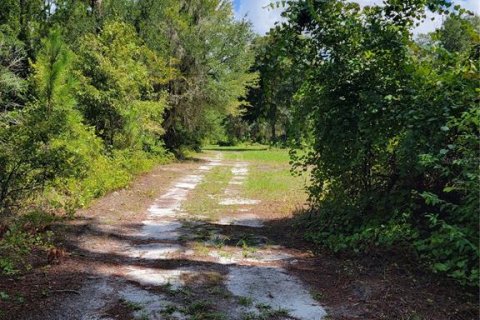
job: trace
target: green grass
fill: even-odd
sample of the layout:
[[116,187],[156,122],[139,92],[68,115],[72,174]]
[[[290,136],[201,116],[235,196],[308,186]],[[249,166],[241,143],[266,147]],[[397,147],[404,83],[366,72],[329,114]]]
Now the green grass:
[[249,173],[246,183],[243,187],[243,195],[247,198],[265,200],[274,200],[293,205],[300,202],[304,202],[306,198],[305,186],[306,180],[306,175],[300,176],[296,175],[292,175],[289,154],[287,149],[272,148],[267,150],[254,150],[233,152],[231,151],[224,152],[224,159],[249,162]]
[[219,214],[221,214],[225,207],[220,205],[219,202],[232,176],[230,168],[219,166],[211,170],[205,177],[203,181],[192,192],[188,200],[182,205],[182,209],[190,214],[205,216],[212,220],[217,219]]
[[122,305],[123,305],[127,308],[133,311],[139,311],[143,309],[143,306],[140,304],[136,302],[121,299],[120,301]]
[[261,149],[257,148],[250,148],[239,151],[234,150],[236,149],[225,149],[224,156],[226,160],[234,160],[251,162],[260,163],[265,163],[285,165],[289,165],[290,158],[289,155],[288,150],[284,149],[270,148],[268,149],[265,147]]
[[241,306],[245,306],[247,307],[252,305],[253,303],[253,299],[250,297],[241,297],[243,296],[239,297],[239,303]]
[[256,305],[257,311],[258,309],[259,314],[252,312],[245,313],[243,316],[243,320],[263,320],[276,319],[281,318],[290,317],[289,314],[288,310],[280,308],[281,309],[274,309],[270,306],[266,304],[261,303]]
[[245,195],[250,198],[258,198],[264,200],[275,200],[287,202],[297,202],[305,199],[305,192],[304,188],[305,184],[305,180],[301,177],[295,176],[292,175],[289,168],[281,168],[277,167],[263,168],[252,164],[247,181],[244,188]]

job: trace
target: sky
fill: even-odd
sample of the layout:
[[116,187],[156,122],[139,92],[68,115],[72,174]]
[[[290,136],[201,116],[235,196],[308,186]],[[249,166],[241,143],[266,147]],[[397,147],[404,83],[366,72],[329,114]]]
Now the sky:
[[[271,0],[233,0],[234,4],[235,15],[238,20],[246,17],[252,22],[255,32],[262,35],[266,33],[280,18],[281,9],[277,9],[273,10],[267,6],[273,1]],[[427,19],[418,27],[414,30],[414,34],[427,33],[432,31],[439,27],[442,23],[440,15],[429,13]],[[453,4],[458,4],[465,8],[478,14],[480,14],[480,0],[452,0]],[[363,6],[382,3],[382,0],[354,0]],[[430,21],[432,17],[436,17],[435,21]]]

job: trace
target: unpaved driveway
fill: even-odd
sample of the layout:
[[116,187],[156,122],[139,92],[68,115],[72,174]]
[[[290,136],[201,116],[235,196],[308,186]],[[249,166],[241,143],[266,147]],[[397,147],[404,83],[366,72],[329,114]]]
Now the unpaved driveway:
[[[284,267],[296,258],[291,251],[274,244],[264,236],[260,236],[263,221],[255,213],[255,205],[260,204],[261,200],[242,198],[240,191],[249,173],[248,162],[224,161],[221,153],[214,153],[207,158],[177,175],[160,195],[153,200],[146,211],[138,214],[136,223],[119,224],[109,220],[88,225],[89,230],[76,245],[79,255],[94,256],[99,263],[91,265],[90,276],[86,277],[79,289],[71,293],[66,292],[62,301],[46,315],[42,313],[31,315],[30,319],[248,319],[290,319],[321,320],[326,314],[324,308],[312,298],[308,289],[299,279],[289,273]],[[189,195],[206,177],[211,170],[220,165],[230,168],[232,176],[219,203],[227,213],[215,221],[182,210],[182,203],[188,199]],[[224,229],[230,227],[239,228],[239,239],[232,238],[232,231],[227,235]]]

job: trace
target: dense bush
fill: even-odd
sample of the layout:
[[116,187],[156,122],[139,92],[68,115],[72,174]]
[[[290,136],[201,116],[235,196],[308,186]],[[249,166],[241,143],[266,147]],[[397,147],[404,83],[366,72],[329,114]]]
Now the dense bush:
[[[411,32],[416,20],[423,17],[426,3],[439,12],[446,12],[442,1],[411,1],[405,6],[400,6],[394,1],[386,1],[385,5],[361,8],[358,4],[345,1],[291,1],[284,14],[286,22],[267,35],[267,47],[259,89],[261,95],[272,89],[264,83],[277,78],[275,72],[281,70],[282,83],[290,84],[292,102],[288,106],[293,115],[290,137],[294,148],[301,151],[294,158],[294,165],[312,171],[309,189],[313,217],[302,222],[308,239],[337,251],[343,250],[366,251],[382,249],[406,252],[416,256],[434,271],[446,274],[465,284],[476,285],[479,279],[478,261],[479,257],[479,156],[478,152],[479,130],[478,87],[479,23],[478,17],[471,17],[458,7],[452,10],[441,29],[415,42]],[[271,96],[269,105],[282,104],[287,99]],[[267,69],[283,61],[283,67]],[[253,108],[249,114],[254,115],[258,108]]]

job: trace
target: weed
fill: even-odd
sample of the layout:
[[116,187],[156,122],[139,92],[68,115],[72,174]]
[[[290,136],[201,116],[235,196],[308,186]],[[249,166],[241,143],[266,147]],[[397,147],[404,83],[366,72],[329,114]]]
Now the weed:
[[198,254],[201,255],[208,255],[210,251],[210,250],[205,244],[201,243],[194,243],[193,246],[194,251]]
[[188,306],[186,311],[187,311],[188,314],[193,315],[199,313],[205,312],[211,310],[212,306],[212,304],[207,300],[199,300],[192,303]]
[[209,242],[218,248],[221,248],[225,246],[225,242],[230,240],[230,238],[222,235],[216,234],[215,234],[210,237],[210,241]]
[[167,305],[161,312],[162,315],[171,315],[176,312],[180,310],[179,309],[177,306],[173,305]]
[[150,318],[148,314],[144,311],[143,310],[138,319],[141,320],[149,320]]
[[256,313],[252,312],[247,312],[242,315],[242,320],[256,320],[258,319],[258,315]]
[[174,291],[172,284],[170,282],[166,282],[168,283],[164,285],[163,288],[164,291],[169,294],[173,294],[175,293],[175,289]]
[[182,209],[187,212],[197,215],[207,216],[209,219],[216,220],[220,211],[223,207],[219,203],[218,199],[223,193],[223,192],[231,178],[232,174],[228,167],[216,167],[209,172],[205,177],[205,180],[197,186],[197,188],[192,191],[191,197],[183,204]]
[[250,297],[239,297],[239,304],[246,307],[251,306],[253,303],[253,299]]
[[224,251],[219,251],[218,253],[220,257],[229,259],[233,257],[233,253],[232,252]]
[[208,289],[207,290],[208,293],[212,295],[215,295],[220,296],[224,298],[229,298],[231,297],[231,293],[220,286],[215,286]]
[[122,305],[129,309],[130,310],[135,311],[139,311],[143,309],[142,305],[138,303],[126,300],[121,299],[120,301]]
[[51,246],[53,236],[53,232],[46,229],[58,219],[55,216],[41,211],[34,211],[20,217],[13,221],[0,240],[0,272],[7,275],[14,275],[23,270],[29,271],[31,267],[27,261],[28,254],[29,256],[33,248],[37,248],[43,250],[48,250]]
[[242,249],[242,254],[244,258],[246,258],[253,254],[257,252],[257,249],[254,247],[250,246],[246,240],[242,239],[237,243],[237,246],[241,245]]
[[181,288],[174,292],[184,296],[185,297],[189,297],[193,296],[193,292],[190,287],[185,286]]
[[16,296],[16,302],[20,304],[21,304],[25,303],[25,299],[22,295],[18,294]]
[[321,301],[319,300],[324,300],[326,297],[324,293],[316,291],[312,291],[311,294],[312,297],[316,300]]
[[269,305],[264,303],[259,303],[255,306],[259,311],[263,312],[267,311],[272,309],[273,308]]
[[[273,318],[284,317],[289,317],[289,314],[288,310],[284,309],[272,309],[270,306],[262,304],[262,308],[258,308],[260,313],[250,312],[243,314],[243,320],[268,320]],[[257,305],[257,309],[258,307],[260,305]]]

